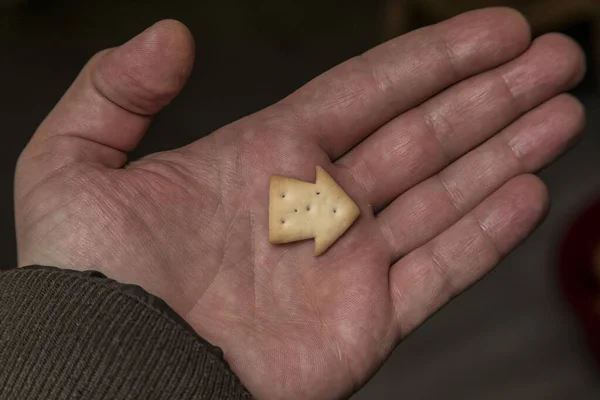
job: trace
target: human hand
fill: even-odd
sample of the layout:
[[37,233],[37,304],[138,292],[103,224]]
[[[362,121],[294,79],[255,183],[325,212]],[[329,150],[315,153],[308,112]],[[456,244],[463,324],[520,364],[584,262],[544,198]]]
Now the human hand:
[[[37,131],[20,158],[17,168],[15,194],[19,265],[42,264],[74,269],[95,269],[120,282],[137,284],[168,302],[201,336],[223,349],[228,362],[254,396],[266,399],[313,399],[345,397],[362,386],[390,354],[399,341],[454,296],[479,279],[529,234],[543,216],[549,199],[544,186],[533,174],[563,152],[581,129],[585,117],[581,104],[563,92],[574,86],[584,74],[583,54],[573,42],[559,35],[545,35],[530,45],[529,28],[521,16],[504,8],[473,12],[405,35],[336,67],[277,104],[225,127],[181,149],[155,154],[126,165],[126,154],[138,144],[154,115],[180,91],[192,67],[194,47],[189,31],[175,21],[163,21],[123,46],[96,54]],[[314,258],[312,241],[276,246],[268,243],[268,183],[272,173],[314,182],[315,165],[322,165],[362,208],[360,219],[322,256]]]

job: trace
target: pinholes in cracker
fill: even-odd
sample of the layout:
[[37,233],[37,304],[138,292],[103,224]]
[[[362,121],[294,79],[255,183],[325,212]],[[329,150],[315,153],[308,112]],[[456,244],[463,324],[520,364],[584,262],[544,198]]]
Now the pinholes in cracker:
[[361,212],[356,204],[331,177],[322,167],[316,166],[316,183],[311,183],[275,175],[271,177],[269,199],[269,241],[274,244],[288,243],[313,238],[315,239],[315,257],[323,254],[354,222]]

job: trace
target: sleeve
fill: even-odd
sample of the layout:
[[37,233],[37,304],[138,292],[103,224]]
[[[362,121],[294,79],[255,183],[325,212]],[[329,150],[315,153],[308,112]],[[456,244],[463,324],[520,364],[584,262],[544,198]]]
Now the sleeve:
[[171,399],[252,399],[224,360],[222,351],[203,339],[179,316],[162,301],[136,286],[120,284],[96,272],[81,272],[45,267],[34,266],[0,272],[0,399],[116,399]]

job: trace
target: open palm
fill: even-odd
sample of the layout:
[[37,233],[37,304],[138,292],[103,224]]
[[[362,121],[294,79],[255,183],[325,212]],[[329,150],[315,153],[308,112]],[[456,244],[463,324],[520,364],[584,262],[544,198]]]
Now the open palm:
[[[544,185],[533,174],[566,149],[584,123],[582,107],[574,98],[561,93],[575,85],[583,74],[583,57],[575,44],[560,35],[547,35],[530,44],[528,26],[521,16],[511,10],[491,9],[472,13],[402,36],[334,68],[280,102],[178,150],[154,154],[127,165],[125,156],[141,139],[153,115],[179,92],[191,70],[194,44],[188,31],[176,21],[163,21],[121,47],[96,54],[39,129],[19,159],[16,178],[16,216],[20,265],[42,264],[74,269],[96,269],[121,282],[134,283],[163,298],[206,339],[222,348],[233,370],[256,397],[268,399],[340,398],[363,386],[401,339],[447,301],[480,278],[527,235],[542,218],[548,202]],[[268,243],[268,183],[273,173],[314,182],[316,164],[324,167],[361,207],[360,219],[323,256],[313,257],[313,241],[274,246]]]

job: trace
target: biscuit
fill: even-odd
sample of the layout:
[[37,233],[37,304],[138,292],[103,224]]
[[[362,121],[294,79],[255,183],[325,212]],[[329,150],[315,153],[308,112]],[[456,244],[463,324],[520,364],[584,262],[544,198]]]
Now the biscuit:
[[274,244],[287,243],[314,238],[315,242],[314,255],[318,256],[324,253],[354,222],[358,218],[360,211],[357,205],[330,176],[322,167],[316,166],[316,180],[314,184],[286,177],[274,175],[270,180],[269,205],[269,241]]

